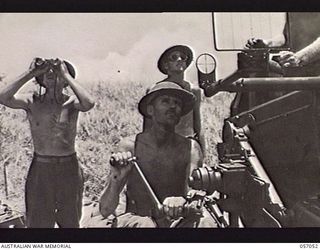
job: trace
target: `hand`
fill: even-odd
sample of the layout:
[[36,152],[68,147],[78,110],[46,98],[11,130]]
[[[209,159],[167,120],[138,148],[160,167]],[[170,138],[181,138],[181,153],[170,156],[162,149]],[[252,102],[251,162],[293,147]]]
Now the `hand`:
[[110,163],[111,167],[110,169],[112,178],[116,181],[120,181],[124,179],[128,174],[132,168],[131,163],[133,158],[132,153],[128,151],[129,152],[121,152],[112,154],[110,158]]
[[300,59],[296,57],[296,54],[290,51],[281,51],[279,54],[279,64],[284,67],[297,67],[301,65],[301,61]]
[[69,82],[70,81],[66,80],[66,76],[69,75],[69,72],[65,63],[63,60],[56,58],[55,60],[51,60],[54,62],[54,66],[53,68],[58,77],[65,83],[65,87],[68,86]]
[[190,189],[188,192],[187,196],[188,204],[188,213],[191,214],[196,214],[201,213],[201,210],[203,206],[204,200],[206,196],[206,192],[205,191]]
[[203,90],[207,89],[210,85],[213,85],[213,83],[208,80],[204,81],[200,81],[199,84],[199,88],[203,89]]
[[47,61],[45,59],[41,58],[34,58],[31,63],[29,67],[29,72],[35,77],[39,76],[45,73],[49,70],[49,66]]
[[246,49],[259,48],[267,48],[268,46],[268,42],[262,39],[256,38],[252,38],[248,40],[245,46]]
[[76,96],[74,95],[73,95],[69,97],[67,101],[62,104],[62,107],[65,107],[72,104],[78,100]]
[[65,77],[68,73],[69,75],[69,72],[65,63],[63,60],[56,58],[57,59],[53,60],[55,65],[54,69],[56,73],[60,76]]
[[181,197],[166,197],[163,203],[163,210],[165,214],[171,218],[176,219],[180,217],[182,217],[183,213],[184,206],[186,203],[186,202],[185,198]]

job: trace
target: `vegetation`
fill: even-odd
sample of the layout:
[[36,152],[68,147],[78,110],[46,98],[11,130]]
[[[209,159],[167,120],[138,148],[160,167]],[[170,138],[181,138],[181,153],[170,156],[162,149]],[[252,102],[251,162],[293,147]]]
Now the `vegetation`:
[[[106,183],[108,174],[108,163],[110,154],[122,138],[133,136],[142,129],[142,117],[137,110],[137,103],[145,92],[147,85],[140,83],[114,83],[100,82],[91,85],[91,93],[95,97],[96,103],[95,108],[86,113],[81,113],[78,125],[78,133],[76,141],[76,146],[78,157],[85,174],[85,196],[91,199],[97,198],[104,187]],[[24,212],[24,187],[28,169],[33,155],[32,141],[30,136],[29,125],[24,111],[10,109],[0,105],[0,200],[6,201],[17,210]],[[205,162],[209,165],[214,164],[217,160],[216,145],[220,138],[223,120],[228,114],[232,95],[221,93],[212,98],[203,98],[201,110],[202,111],[203,129],[205,134],[207,149]]]

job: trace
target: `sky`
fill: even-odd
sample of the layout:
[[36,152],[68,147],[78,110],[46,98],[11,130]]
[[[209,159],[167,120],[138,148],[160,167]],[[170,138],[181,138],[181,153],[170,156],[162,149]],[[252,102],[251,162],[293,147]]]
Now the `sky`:
[[[1,33],[0,46],[0,74],[5,74],[7,79],[12,79],[27,70],[34,57],[53,58],[64,58],[76,66],[78,81],[88,83],[100,81],[107,82],[113,81],[121,83],[135,81],[154,83],[166,77],[157,68],[157,61],[162,52],[168,47],[178,44],[188,45],[193,49],[195,58],[202,53],[208,53],[216,55],[218,76],[222,77],[234,70],[236,66],[235,53],[222,52],[218,53],[214,50],[213,36],[212,13],[177,13],[0,13],[0,29]],[[188,69],[186,79],[192,82],[197,82],[196,68],[194,62]]]

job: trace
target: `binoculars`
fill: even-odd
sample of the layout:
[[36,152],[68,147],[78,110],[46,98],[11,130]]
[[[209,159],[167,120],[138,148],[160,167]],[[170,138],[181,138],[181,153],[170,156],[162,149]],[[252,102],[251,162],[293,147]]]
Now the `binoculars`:
[[36,58],[36,59],[35,63],[36,67],[40,67],[45,65],[49,65],[52,68],[54,68],[60,65],[60,63],[61,63],[59,59],[50,59]]

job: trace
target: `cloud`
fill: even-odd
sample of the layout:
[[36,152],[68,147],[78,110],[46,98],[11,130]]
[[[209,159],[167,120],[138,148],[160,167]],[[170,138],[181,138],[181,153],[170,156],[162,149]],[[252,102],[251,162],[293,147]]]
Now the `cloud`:
[[[59,57],[67,59],[76,66],[79,80],[88,83],[101,80],[109,81],[126,82],[130,81],[153,82],[162,80],[165,76],[158,71],[157,66],[158,57],[167,47],[177,44],[187,44],[193,48],[195,57],[204,52],[213,52],[213,41],[211,19],[211,13],[145,13],[141,14],[135,13],[122,14],[102,13],[70,13],[66,14],[54,13],[25,14],[20,13],[16,14],[1,14],[0,25],[2,36],[0,43],[0,73],[4,72],[13,77],[27,69],[33,57]],[[196,71],[193,63],[188,71],[187,78],[192,81],[196,81]]]
[[[213,49],[212,35],[210,29],[210,15],[202,15],[202,18],[194,19],[196,15],[191,15],[182,22],[180,15],[170,15],[165,17],[161,16],[149,17],[149,27],[137,38],[130,40],[131,47],[127,51],[127,53],[123,54],[116,52],[110,52],[105,59],[101,60],[99,64],[95,67],[95,77],[117,81],[140,81],[153,83],[166,77],[157,70],[157,61],[161,53],[167,48],[176,44],[186,44],[192,47],[195,53],[195,57],[201,53],[206,52]],[[195,71],[193,68],[192,73],[191,80],[195,81]],[[93,72],[92,67],[89,71]],[[89,76],[91,74],[86,70]],[[148,23],[144,21],[143,24]],[[129,33],[128,37],[131,37]]]

